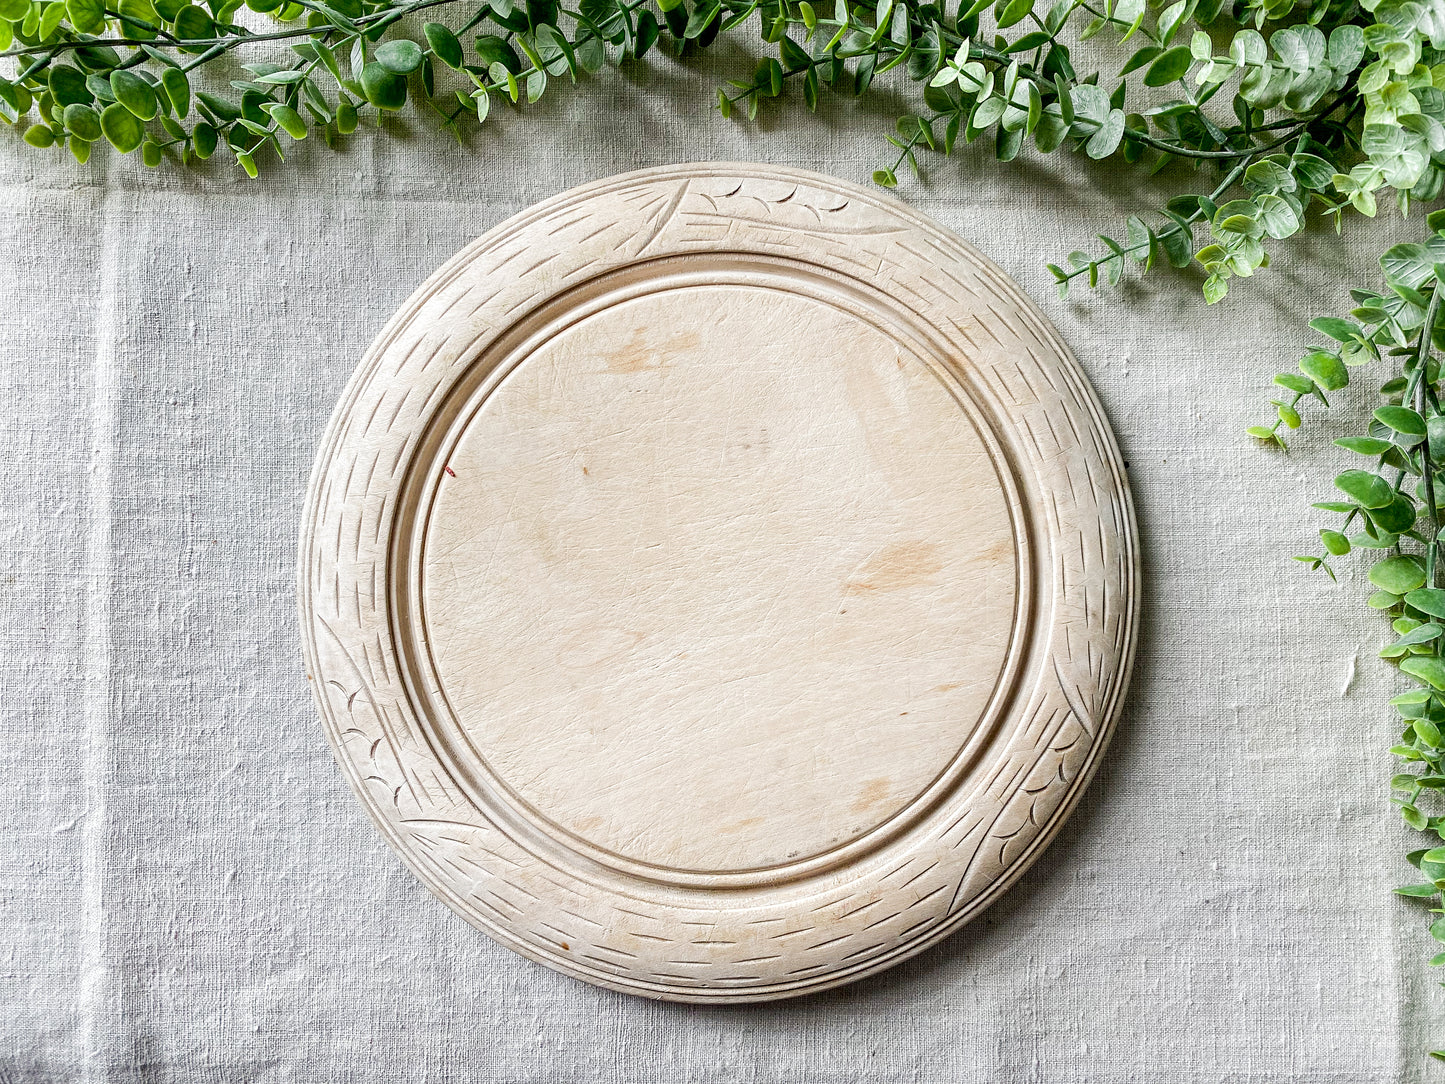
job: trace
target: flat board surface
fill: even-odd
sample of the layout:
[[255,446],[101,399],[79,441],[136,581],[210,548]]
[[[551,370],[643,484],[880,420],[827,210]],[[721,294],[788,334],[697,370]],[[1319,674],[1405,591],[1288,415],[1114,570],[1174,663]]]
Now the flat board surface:
[[899,204],[817,174],[720,164],[663,169],[615,178],[557,197],[487,234],[420,287],[364,359],[322,445],[301,545],[302,630],[319,705],[343,766],[378,823],[431,889],[477,925],[548,966],[628,992],[680,1000],[761,1000],[811,992],[885,968],[958,927],[1021,873],[1062,823],[1107,742],[1127,677],[1135,632],[1133,518],[1111,434],[1075,365],[1031,305],[981,257]]

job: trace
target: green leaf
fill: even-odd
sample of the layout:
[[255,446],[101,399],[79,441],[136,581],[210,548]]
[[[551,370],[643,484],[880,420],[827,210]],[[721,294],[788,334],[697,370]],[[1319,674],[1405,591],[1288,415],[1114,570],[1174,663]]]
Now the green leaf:
[[55,99],[55,104],[61,106],[77,104],[88,105],[96,99],[86,84],[85,77],[78,68],[73,68],[66,64],[57,64],[50,72],[50,96]]
[[421,65],[424,55],[420,46],[414,41],[402,37],[383,42],[374,52],[374,60],[389,72],[399,75],[406,75],[417,70]]
[[1335,440],[1336,445],[1359,454],[1370,456],[1377,456],[1384,453],[1394,446],[1391,442],[1376,438],[1368,437],[1346,437]]
[[1382,255],[1379,261],[1388,281],[1393,285],[1401,285],[1411,289],[1418,289],[1434,277],[1433,267],[1435,263],[1445,259],[1445,241],[1433,237],[1428,244],[1407,243],[1393,246]]
[[95,33],[104,28],[105,10],[101,0],[65,0],[65,11],[72,26],[83,33]]
[[218,120],[224,123],[235,120],[241,116],[241,109],[233,103],[204,91],[197,91],[196,100]]
[[429,22],[424,25],[423,30],[429,46],[435,56],[450,68],[457,70],[461,68],[463,61],[463,51],[461,43],[453,33],[444,25],[436,22]]
[[94,107],[86,104],[72,103],[64,108],[63,118],[66,129],[78,139],[89,142],[93,142],[101,138],[102,134],[100,115]]
[[1337,531],[1322,529],[1319,533],[1323,544],[1330,553],[1335,556],[1343,556],[1351,552],[1351,544],[1345,535]]
[[997,25],[999,29],[1005,29],[1014,25],[1026,18],[1032,11],[1036,0],[1000,0],[997,17]]
[[1370,582],[1382,589],[1398,595],[1403,595],[1424,585],[1425,575],[1423,566],[1412,556],[1395,556],[1384,559],[1371,567],[1369,574]]
[[[208,39],[214,36],[216,28],[213,19],[204,9],[192,4],[181,8],[174,21],[175,35],[184,40],[193,40]],[[196,52],[203,51],[205,46],[191,46],[189,51]]]
[[1401,636],[1397,642],[1406,646],[1427,643],[1439,637],[1445,628],[1438,624],[1432,622],[1420,625]]
[[1188,71],[1192,62],[1191,52],[1188,46],[1176,46],[1157,57],[1150,65],[1143,80],[1145,86],[1156,87],[1167,85],[1181,79]]
[[295,140],[301,140],[307,137],[308,131],[304,120],[293,108],[281,103],[275,103],[264,107],[280,128]]
[[1414,501],[1402,494],[1397,494],[1385,508],[1368,510],[1368,516],[1384,532],[1393,536],[1403,534],[1414,526],[1417,517]]
[[199,122],[192,132],[192,148],[197,157],[203,160],[209,158],[216,148],[218,138],[216,129],[207,122]]
[[1122,110],[1115,108],[1110,111],[1097,130],[1085,145],[1086,155],[1097,160],[1106,158],[1115,152],[1122,138],[1126,117]]
[[[1433,655],[1415,655],[1403,659],[1400,664],[1400,670],[1421,680],[1438,690],[1445,690],[1445,660]],[[1440,735],[1434,725],[1423,719],[1417,719],[1413,723],[1417,734],[1429,745],[1437,748],[1440,744]],[[1445,859],[1428,859],[1434,861],[1445,861]],[[1441,848],[1441,853],[1445,856],[1445,848]]]
[[110,84],[116,101],[141,120],[149,120],[154,118],[159,108],[157,97],[150,83],[132,71],[126,70],[117,70],[110,73]]
[[23,139],[25,143],[38,149],[43,149],[53,146],[55,142],[55,132],[45,124],[33,124],[24,132]]
[[407,84],[404,77],[391,71],[375,60],[364,66],[361,75],[361,85],[368,101],[380,109],[388,111],[399,111],[405,104],[407,96]]
[[130,153],[139,148],[145,134],[144,125],[134,112],[117,102],[105,107],[100,116],[101,129],[107,140],[122,154]]
[[482,35],[475,40],[474,47],[483,65],[489,67],[493,64],[500,63],[510,72],[515,75],[521,73],[522,65],[519,56],[507,41],[494,35]]
[[1426,898],[1435,896],[1440,894],[1440,890],[1432,884],[1417,884],[1399,887],[1393,890],[1398,895],[1415,898]]
[[1298,364],[1301,371],[1315,383],[1325,390],[1337,390],[1350,384],[1348,370],[1339,354],[1317,349],[1304,356]]
[[1300,229],[1302,224],[1292,205],[1281,197],[1273,194],[1265,194],[1257,197],[1256,202],[1259,209],[1257,219],[1267,235],[1276,240],[1291,236]]
[[183,118],[190,112],[190,87],[186,75],[178,68],[167,67],[160,73],[160,83],[168,98],[176,115]]
[[1413,436],[1426,436],[1426,425],[1422,416],[1412,409],[1399,406],[1384,406],[1374,410],[1374,418],[1389,428],[1400,433]]
[[1405,597],[1404,601],[1411,607],[1433,617],[1445,618],[1445,590],[1433,588],[1420,588],[1409,592]]
[[1305,153],[1297,153],[1291,158],[1290,167],[1302,186],[1314,190],[1321,191],[1330,188],[1335,170],[1332,164],[1317,156]]
[[1310,321],[1309,326],[1330,338],[1347,343],[1353,341],[1356,336],[1363,336],[1362,332],[1358,325],[1346,320],[1330,317],[1320,317]]
[[1385,479],[1376,474],[1360,470],[1348,470],[1335,477],[1335,485],[1362,507],[1369,509],[1385,508],[1394,498],[1394,490]]

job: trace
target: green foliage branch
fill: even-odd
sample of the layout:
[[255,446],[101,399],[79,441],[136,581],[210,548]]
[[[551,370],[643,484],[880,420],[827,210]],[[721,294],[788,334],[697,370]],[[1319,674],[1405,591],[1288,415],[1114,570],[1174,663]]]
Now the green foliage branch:
[[[1269,265],[1271,249],[1301,231],[1312,213],[1339,228],[1346,213],[1374,218],[1383,198],[1407,211],[1445,189],[1445,0],[1179,0],[1153,8],[1143,0],[661,0],[365,0],[0,0],[0,116],[32,147],[87,161],[97,147],[139,156],[147,167],[226,156],[250,177],[283,159],[290,144],[316,135],[332,146],[411,103],[460,139],[502,107],[521,111],[556,90],[660,52],[684,64],[727,34],[753,36],[755,64],[716,92],[719,113],[754,118],[767,102],[799,100],[813,111],[824,93],[858,97],[885,83],[911,93],[916,110],[898,118],[876,182],[892,188],[904,168],[982,140],[1001,161],[1064,150],[1097,161],[1194,180],[1156,210],[1127,217],[1122,233],[1048,267],[1063,297],[1081,285],[1118,284],[1128,268],[1198,267],[1209,304]],[[1383,289],[1355,292],[1352,318],[1321,317],[1311,325],[1329,341],[1277,378],[1272,421],[1249,432],[1281,449],[1308,401],[1326,407],[1357,365],[1391,366],[1366,433],[1336,442],[1369,462],[1338,475],[1340,498],[1317,506],[1341,520],[1320,532],[1322,551],[1299,559],[1334,576],[1332,563],[1356,550],[1373,551],[1371,606],[1388,614],[1397,639],[1381,652],[1417,685],[1392,701],[1404,728],[1394,752],[1411,768],[1394,778],[1395,800],[1409,826],[1445,842],[1445,810],[1430,800],[1445,791],[1445,579],[1440,550],[1445,421],[1440,405],[1440,291],[1445,281],[1445,211],[1429,215],[1430,238],[1385,252]],[[1445,845],[1410,853],[1426,880],[1399,890],[1429,904],[1433,938],[1445,943]]]

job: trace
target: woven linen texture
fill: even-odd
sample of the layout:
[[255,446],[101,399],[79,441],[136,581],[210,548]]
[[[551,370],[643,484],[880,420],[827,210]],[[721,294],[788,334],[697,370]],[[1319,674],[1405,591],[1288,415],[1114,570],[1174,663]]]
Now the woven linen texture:
[[[317,442],[340,391],[373,335],[427,274],[474,237],[534,202],[591,179],[642,166],[689,160],[755,160],[810,168],[862,183],[884,159],[895,99],[765,111],[755,125],[722,122],[710,108],[711,86],[747,59],[729,47],[700,74],[660,57],[628,75],[604,74],[514,117],[502,110],[461,149],[418,113],[351,136],[339,156],[310,139],[256,183],[217,160],[197,174],[98,153],[89,167],[6,140],[0,155],[0,245],[9,289],[0,322],[5,571],[0,586],[0,871],[0,1084],[43,1082],[711,1082],[1373,1082],[1424,1079],[1430,1015],[1441,1009],[1420,910],[1388,894],[1407,877],[1404,832],[1386,802],[1394,675],[1372,655],[1388,629],[1360,605],[1362,576],[1352,570],[1338,587],[1286,559],[1315,546],[1309,509],[1347,458],[1322,425],[1287,457],[1258,450],[1241,429],[1261,417],[1270,375],[1307,343],[1306,318],[1346,307],[1346,286],[1373,284],[1378,251],[1425,228],[1392,215],[1282,243],[1280,263],[1207,312],[1195,276],[1170,275],[1063,303],[1042,266],[1192,179],[1178,172],[1153,183],[1064,153],[1001,166],[975,147],[902,188],[902,197],[979,247],[1036,298],[1093,380],[1127,458],[1141,527],[1143,622],[1133,688],[1104,767],[1064,832],[1025,879],[973,926],[884,976],[798,1002],[725,1009],[650,1003],[568,980],[498,947],[435,901],[388,850],[346,788],[317,723],[300,657],[293,585],[298,516]],[[1366,391],[1338,397],[1362,410]]]

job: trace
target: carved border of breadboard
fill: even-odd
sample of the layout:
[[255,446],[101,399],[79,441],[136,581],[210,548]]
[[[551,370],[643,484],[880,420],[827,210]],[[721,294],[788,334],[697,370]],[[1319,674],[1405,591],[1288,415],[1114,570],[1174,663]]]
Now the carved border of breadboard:
[[[1061,826],[1091,776],[1110,735],[1128,681],[1137,625],[1137,540],[1127,482],[1107,420],[1076,363],[1031,301],[975,250],[892,198],[812,173],[770,166],[701,164],[647,170],[599,181],[546,201],[484,235],[438,270],[383,328],[344,393],[321,445],[303,519],[299,558],[299,603],[307,673],[338,762],[383,835],[424,883],[467,920],[529,958],[593,983],[645,996],[691,1001],[755,1001],[810,993],[876,972],[929,946],[973,917],[1023,873]],[[494,342],[558,293],[631,266],[710,253],[741,254],[854,280],[921,322],[1002,449],[1013,476],[1016,527],[1026,533],[1032,576],[1025,658],[1004,714],[961,778],[896,835],[825,871],[727,892],[636,877],[537,845],[464,786],[416,687],[417,675],[397,626],[399,538],[409,529],[406,494],[450,395]]]

